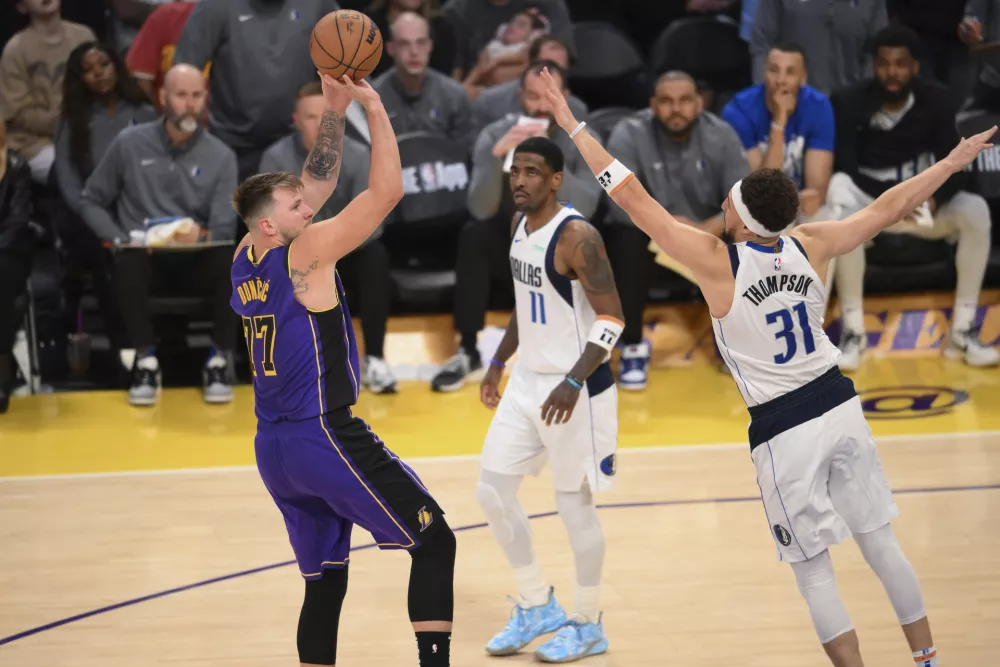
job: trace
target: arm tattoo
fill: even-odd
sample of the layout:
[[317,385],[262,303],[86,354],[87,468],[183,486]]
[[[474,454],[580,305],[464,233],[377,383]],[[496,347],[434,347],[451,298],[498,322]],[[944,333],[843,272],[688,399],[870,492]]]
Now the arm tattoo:
[[307,279],[309,274],[314,270],[318,268],[319,262],[315,260],[303,271],[290,267],[290,275],[293,285],[293,294],[301,294],[308,290],[308,284]]
[[314,179],[323,181],[332,180],[336,181],[339,175],[341,167],[341,160],[345,125],[339,114],[328,110],[322,118],[320,130],[315,145],[309,155],[305,167],[305,172]]
[[592,230],[588,230],[574,248],[573,255],[577,260],[578,265],[576,270],[586,291],[597,294],[604,294],[616,291],[612,270],[605,249],[596,232]]

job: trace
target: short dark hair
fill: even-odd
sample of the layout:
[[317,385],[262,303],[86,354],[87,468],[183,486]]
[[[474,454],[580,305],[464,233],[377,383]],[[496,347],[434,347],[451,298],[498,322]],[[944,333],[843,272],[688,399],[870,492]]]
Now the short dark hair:
[[547,165],[552,169],[553,173],[558,173],[563,171],[564,165],[564,154],[557,144],[545,137],[531,137],[521,142],[515,149],[514,154],[523,153],[533,154],[540,156]]
[[693,77],[689,74],[681,70],[668,70],[659,75],[654,84],[654,91],[662,82],[677,81],[684,81],[690,83],[697,91],[698,85]]
[[571,51],[565,41],[559,37],[551,34],[543,34],[535,39],[531,44],[528,55],[529,57],[529,62],[536,62],[539,58],[541,49],[546,45],[550,43],[556,43],[560,45],[566,50],[569,55],[571,64],[573,60]]
[[740,188],[743,202],[752,216],[768,230],[772,232],[781,232],[796,220],[799,208],[799,200],[798,191],[793,181],[780,169],[762,168],[752,173],[742,180]]
[[299,176],[286,172],[269,172],[252,176],[243,181],[238,187],[233,196],[233,207],[242,220],[249,225],[265,216],[268,207],[273,204],[273,192],[280,189],[295,190],[302,188],[303,184]]
[[771,47],[771,51],[779,51],[785,53],[795,53],[801,56],[804,65],[808,68],[808,59],[805,50],[799,43],[791,41],[784,41],[778,43]]
[[545,68],[549,69],[550,74],[556,75],[560,78],[562,90],[565,90],[568,86],[566,72],[559,64],[549,60],[537,60],[531,62],[522,74],[520,80],[521,88],[523,88],[526,79],[528,75],[540,75]]
[[918,57],[920,48],[920,38],[914,30],[904,25],[894,24],[884,28],[871,37],[869,44],[870,53],[874,58],[880,48],[906,48],[914,59]]
[[318,96],[324,96],[322,85],[322,82],[318,79],[313,79],[301,86],[298,90],[296,100],[307,97]]

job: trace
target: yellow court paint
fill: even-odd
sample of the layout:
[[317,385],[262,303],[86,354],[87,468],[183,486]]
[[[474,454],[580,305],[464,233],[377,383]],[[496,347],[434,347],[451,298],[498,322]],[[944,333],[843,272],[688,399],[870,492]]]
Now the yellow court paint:
[[[234,403],[225,407],[204,405],[198,389],[165,390],[156,408],[133,408],[127,404],[124,392],[67,393],[13,399],[9,413],[0,418],[0,477],[238,466],[254,465],[252,389],[238,386]],[[1000,430],[1000,370],[972,368],[939,358],[873,358],[853,377],[867,408],[875,436]],[[745,442],[748,416],[731,377],[701,363],[683,367],[653,370],[647,391],[635,393],[620,391],[620,443],[621,448]],[[425,383],[407,382],[396,396],[373,396],[364,392],[355,413],[367,420],[390,448],[402,457],[478,455],[491,415],[478,401],[478,386],[471,385],[453,394],[433,394]]]

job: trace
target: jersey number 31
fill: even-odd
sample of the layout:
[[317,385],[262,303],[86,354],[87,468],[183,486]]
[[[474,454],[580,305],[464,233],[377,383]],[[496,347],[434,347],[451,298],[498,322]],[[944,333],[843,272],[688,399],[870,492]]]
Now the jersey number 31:
[[769,326],[779,321],[781,328],[775,335],[775,339],[784,339],[787,348],[783,353],[774,355],[774,363],[779,364],[784,364],[790,361],[796,354],[798,350],[797,339],[791,310],[795,311],[800,329],[806,356],[815,351],[815,341],[809,323],[805,302],[800,302],[792,308],[776,311],[766,315],[766,321]]

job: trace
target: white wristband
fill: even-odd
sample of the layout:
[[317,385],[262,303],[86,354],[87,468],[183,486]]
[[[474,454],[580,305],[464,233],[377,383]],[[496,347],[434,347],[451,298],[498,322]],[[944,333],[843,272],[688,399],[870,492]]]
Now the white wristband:
[[578,125],[568,136],[572,139],[586,126],[586,122],[581,121]]
[[616,159],[603,171],[596,175],[598,181],[608,194],[613,197],[618,190],[635,175]]
[[602,315],[598,317],[593,326],[588,337],[588,342],[593,343],[611,352],[624,329],[624,323],[614,318]]

